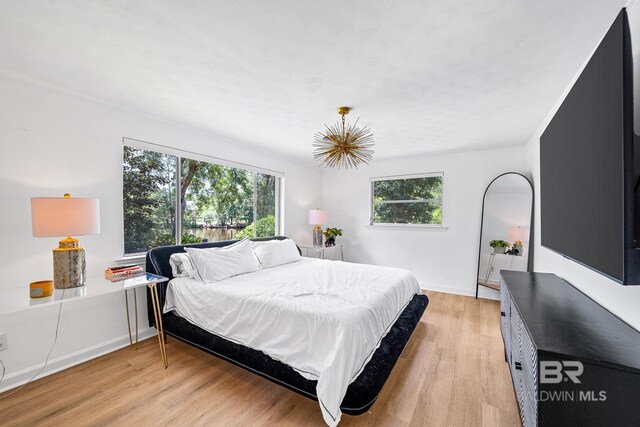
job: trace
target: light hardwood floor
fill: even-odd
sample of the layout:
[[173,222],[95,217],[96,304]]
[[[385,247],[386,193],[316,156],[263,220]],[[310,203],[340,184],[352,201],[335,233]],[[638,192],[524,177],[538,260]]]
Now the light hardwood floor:
[[[167,345],[169,370],[162,367],[156,339],[147,339],[136,352],[126,348],[34,382],[11,396],[11,391],[0,395],[0,426],[27,425],[89,425],[93,426],[114,425],[138,426],[161,425],[251,426],[259,425],[324,426],[317,403],[217,358],[169,337]],[[504,357],[499,328],[499,302],[428,291],[430,304],[376,402],[368,413],[356,417],[343,415],[340,426],[520,426],[513,389]]]

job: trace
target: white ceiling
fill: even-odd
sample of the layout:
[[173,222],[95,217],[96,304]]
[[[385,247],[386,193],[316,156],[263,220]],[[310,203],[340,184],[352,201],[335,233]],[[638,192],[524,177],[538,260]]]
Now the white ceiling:
[[343,104],[354,108],[348,119],[361,118],[360,123],[371,127],[376,139],[375,159],[447,151],[525,144],[601,38],[626,0],[483,0],[325,1],[301,0],[277,1],[147,0],[60,0],[56,1],[0,0],[0,73],[16,75],[237,140],[310,162],[313,134],[338,118],[335,108]]

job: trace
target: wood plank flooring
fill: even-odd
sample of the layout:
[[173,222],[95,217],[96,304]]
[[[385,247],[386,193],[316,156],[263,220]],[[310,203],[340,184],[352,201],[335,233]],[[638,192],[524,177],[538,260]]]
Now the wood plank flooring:
[[[170,369],[163,369],[156,339],[147,339],[136,352],[126,348],[34,382],[13,395],[11,390],[0,395],[0,426],[103,426],[108,425],[131,426],[247,426],[272,425],[295,426],[325,426],[317,403],[217,358],[169,337],[167,344]],[[504,356],[499,327],[499,302],[429,291],[430,304],[376,402],[368,413],[356,417],[343,415],[340,426],[520,426],[514,393]]]

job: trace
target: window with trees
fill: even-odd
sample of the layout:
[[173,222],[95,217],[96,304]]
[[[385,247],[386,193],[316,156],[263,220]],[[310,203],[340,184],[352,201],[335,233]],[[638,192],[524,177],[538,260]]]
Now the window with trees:
[[268,174],[124,145],[123,157],[124,253],[128,255],[141,253],[158,246],[238,239],[245,237],[264,237],[277,235],[279,226],[278,215],[280,177]]
[[432,173],[428,174],[371,178],[370,225],[421,225],[438,226],[442,225],[442,211],[443,173]]

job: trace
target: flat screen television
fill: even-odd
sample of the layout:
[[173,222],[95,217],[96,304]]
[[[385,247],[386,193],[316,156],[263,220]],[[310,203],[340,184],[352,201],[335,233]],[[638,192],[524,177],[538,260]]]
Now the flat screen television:
[[638,168],[634,159],[635,136],[633,129],[633,73],[631,43],[627,15],[623,8],[542,135],[540,143],[541,219],[541,245],[588,267],[622,284],[640,285],[640,263],[636,241],[639,228],[634,217],[640,212],[635,196]]

